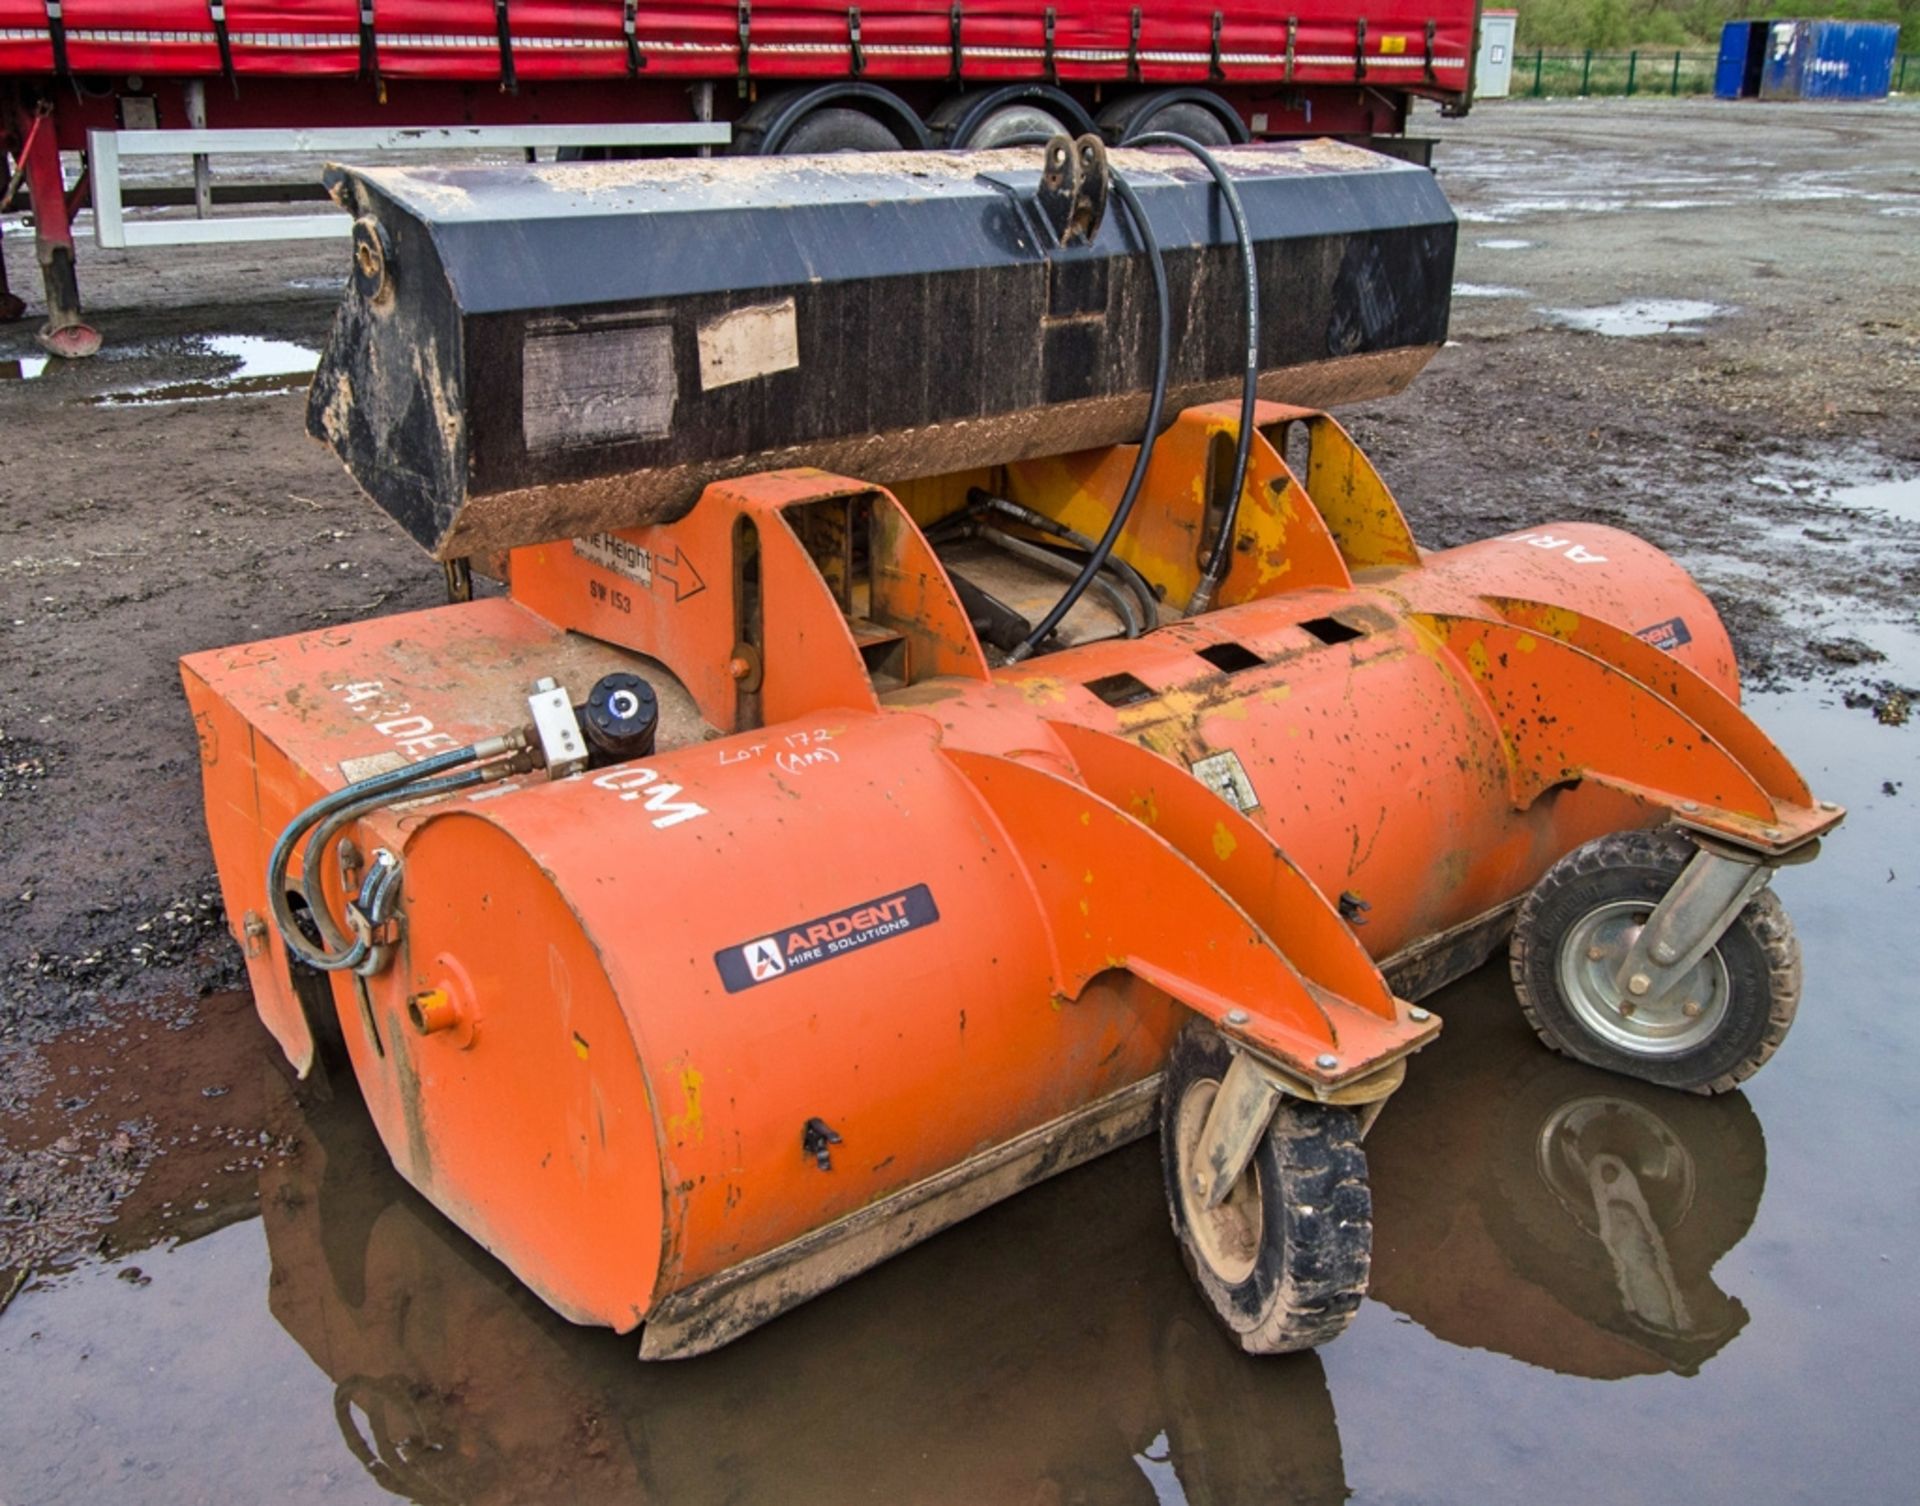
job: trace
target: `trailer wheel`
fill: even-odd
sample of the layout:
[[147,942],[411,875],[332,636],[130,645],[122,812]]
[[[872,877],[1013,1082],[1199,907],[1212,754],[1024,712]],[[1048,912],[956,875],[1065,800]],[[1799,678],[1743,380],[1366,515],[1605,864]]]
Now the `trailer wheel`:
[[824,154],[901,150],[901,144],[888,128],[873,117],[854,109],[831,107],[814,111],[793,128],[780,150],[783,155]]
[[862,82],[836,82],[786,90],[765,96],[735,123],[730,155],[791,155],[926,149],[931,143],[926,127],[910,107],[893,92]]
[[1025,136],[1082,135],[1096,130],[1090,115],[1069,95],[1050,84],[1031,83],[972,90],[951,97],[941,103],[927,119],[928,130],[941,146],[952,149],[991,149]]
[[1163,1080],[1161,1106],[1161,1150],[1171,1217],[1187,1267],[1208,1304],[1246,1353],[1267,1354],[1309,1349],[1334,1339],[1349,1325],[1367,1289],[1370,1269],[1371,1200],[1357,1119],[1351,1111],[1283,1099],[1241,1179],[1217,1208],[1205,1210],[1193,1192],[1192,1163],[1200,1135],[1231,1059],[1230,1048],[1209,1025],[1191,1021],[1175,1042]]
[[1529,894],[1517,917],[1510,949],[1511,977],[1527,1020],[1547,1045],[1582,1062],[1672,1088],[1709,1094],[1729,1091],[1756,1072],[1781,1046],[1796,1013],[1801,987],[1800,949],[1783,905],[1769,888],[1753,897],[1714,947],[1674,990],[1658,1001],[1624,999],[1613,980],[1620,958],[1696,851],[1678,831],[1619,832],[1585,844],[1556,863]]
[[1246,142],[1251,138],[1242,120],[1222,98],[1201,88],[1148,90],[1123,97],[1107,105],[1097,117],[1098,126],[1111,144],[1123,145],[1148,132],[1165,131],[1184,135],[1206,147],[1223,147]]

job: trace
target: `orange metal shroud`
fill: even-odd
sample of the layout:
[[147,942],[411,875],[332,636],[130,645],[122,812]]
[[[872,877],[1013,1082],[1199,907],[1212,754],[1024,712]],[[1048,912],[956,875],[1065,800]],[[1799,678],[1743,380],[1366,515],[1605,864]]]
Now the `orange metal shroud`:
[[[1097,533],[1133,460],[1128,447],[888,491],[810,470],[715,485],[680,523],[515,551],[511,595],[188,657],[182,669],[200,732],[210,834],[262,1017],[302,1074],[315,1062],[315,1011],[332,1010],[375,1123],[402,1173],[564,1315],[624,1330],[686,1316],[739,1270],[774,1270],[845,1229],[847,1253],[661,1353],[705,1348],[990,1200],[1144,1128],[1167,1045],[1189,1009],[1207,1016],[1315,1097],[1378,1098],[1439,1023],[1392,995],[1378,967],[1461,933],[1490,946],[1506,909],[1563,853],[1600,833],[1675,820],[1763,853],[1790,850],[1838,821],[1740,711],[1731,644],[1709,603],[1670,559],[1617,530],[1572,522],[1424,555],[1373,469],[1329,417],[1265,404],[1220,607],[1133,640],[1097,642],[992,671],[921,528],[982,481],[1066,523]],[[352,840],[403,858],[403,926],[395,962],[371,978],[294,979],[263,892],[269,846],[300,807],[352,778],[521,725],[529,681],[551,674],[577,697],[617,667],[681,685],[706,724],[649,758],[551,782],[539,775],[363,820]],[[1188,410],[1159,442],[1142,503],[1117,550],[1175,603],[1192,590],[1213,512],[1210,460],[1235,434],[1233,405]],[[971,1183],[984,1190],[912,1210],[919,1192]],[[803,1136],[815,1119],[837,1134],[825,1166]],[[1311,441],[1298,476],[1284,462],[1290,431]],[[1104,1103],[1106,1136],[1066,1130]]]

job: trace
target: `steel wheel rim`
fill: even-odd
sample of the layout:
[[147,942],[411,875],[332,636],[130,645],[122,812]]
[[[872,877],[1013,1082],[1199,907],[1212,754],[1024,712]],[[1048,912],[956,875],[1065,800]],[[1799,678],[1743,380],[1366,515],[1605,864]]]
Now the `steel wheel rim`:
[[1200,1138],[1221,1084],[1215,1079],[1202,1079],[1187,1085],[1177,1109],[1175,1142],[1178,1150],[1176,1172],[1185,1226],[1193,1248],[1215,1277],[1227,1286],[1239,1286],[1252,1276],[1264,1233],[1264,1203],[1255,1155],[1227,1196],[1215,1209],[1205,1208],[1193,1184]]
[[962,144],[966,149],[992,149],[1009,140],[1037,133],[1072,136],[1072,130],[1050,111],[1038,105],[1014,102],[995,109],[976,125],[966,142]]
[[[1561,995],[1576,1019],[1591,1033],[1610,1046],[1638,1057],[1671,1057],[1694,1050],[1711,1038],[1725,1017],[1732,991],[1725,964],[1716,946],[1663,995],[1632,998],[1615,984],[1614,975],[1652,912],[1651,901],[1621,899],[1594,907],[1570,928],[1560,946],[1556,972]],[[1695,1014],[1685,1012],[1688,1003],[1698,1006]]]

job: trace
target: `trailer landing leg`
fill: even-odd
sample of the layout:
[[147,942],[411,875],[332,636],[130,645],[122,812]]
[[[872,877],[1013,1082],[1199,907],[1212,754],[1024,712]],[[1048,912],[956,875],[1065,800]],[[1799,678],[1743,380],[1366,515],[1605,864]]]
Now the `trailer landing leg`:
[[100,349],[101,337],[83,318],[75,268],[71,223],[57,141],[49,116],[36,120],[22,111],[17,123],[21,142],[20,161],[32,197],[36,255],[41,268],[49,315],[35,339],[49,353],[68,358],[92,356]]

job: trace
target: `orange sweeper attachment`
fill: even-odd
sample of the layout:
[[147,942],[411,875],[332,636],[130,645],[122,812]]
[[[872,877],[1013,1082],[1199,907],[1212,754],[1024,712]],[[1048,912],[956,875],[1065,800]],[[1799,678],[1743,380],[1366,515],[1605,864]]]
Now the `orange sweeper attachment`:
[[1550,1047],[1677,1090],[1730,1089],[1780,1045],[1799,995],[1798,950],[1767,880],[1840,820],[1739,708],[1734,654],[1712,607],[1677,565],[1635,537],[1580,521],[1423,553],[1382,480],[1322,404],[1399,388],[1444,338],[1454,223],[1428,173],[1335,145],[1119,152],[1059,138],[1041,152],[339,174],[335,193],[357,213],[355,273],[312,396],[311,426],[462,588],[471,554],[508,588],[436,609],[194,655],[184,662],[224,895],[265,1022],[301,1074],[348,1063],[394,1163],[425,1195],[567,1318],[640,1333],[644,1357],[704,1352],[991,1203],[1158,1126],[1172,1220],[1197,1284],[1239,1345],[1259,1353],[1318,1345],[1350,1321],[1369,1279],[1370,1201],[1362,1137],[1441,1022],[1414,1002],[1510,942],[1519,1003]]

